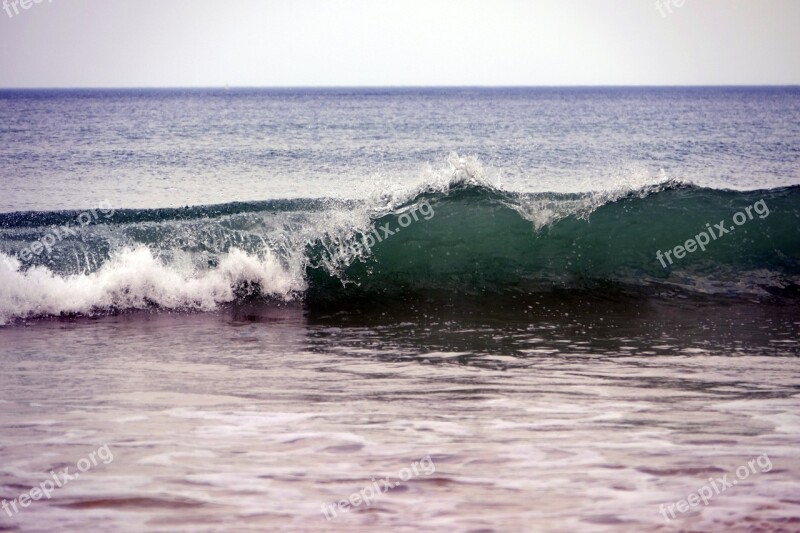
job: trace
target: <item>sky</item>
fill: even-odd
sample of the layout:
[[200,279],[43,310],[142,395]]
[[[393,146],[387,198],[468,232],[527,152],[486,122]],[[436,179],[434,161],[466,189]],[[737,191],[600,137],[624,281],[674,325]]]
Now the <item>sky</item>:
[[424,86],[659,85],[800,85],[800,0],[411,0],[405,1],[349,0],[0,0],[0,87],[175,87]]

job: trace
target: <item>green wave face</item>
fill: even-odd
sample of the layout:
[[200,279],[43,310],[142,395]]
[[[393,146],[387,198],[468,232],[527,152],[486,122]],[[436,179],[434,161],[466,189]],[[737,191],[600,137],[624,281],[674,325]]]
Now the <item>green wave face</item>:
[[[322,268],[309,268],[312,298],[333,298],[441,290],[465,292],[541,291],[557,288],[600,289],[608,283],[660,290],[668,286],[717,293],[743,292],[789,296],[796,293],[800,268],[800,187],[770,191],[738,192],[679,187],[648,194],[631,194],[598,207],[590,213],[578,210],[537,229],[524,215],[531,212],[531,206],[556,205],[574,202],[575,198],[564,195],[509,195],[480,188],[460,189],[447,196],[426,195],[415,198],[410,207],[426,201],[435,215],[428,220],[415,221],[391,236],[379,228],[399,228],[396,212],[377,219],[373,225],[384,239],[370,248],[371,254],[334,275]],[[676,245],[695,251],[675,253]],[[320,248],[311,251],[319,260]]]

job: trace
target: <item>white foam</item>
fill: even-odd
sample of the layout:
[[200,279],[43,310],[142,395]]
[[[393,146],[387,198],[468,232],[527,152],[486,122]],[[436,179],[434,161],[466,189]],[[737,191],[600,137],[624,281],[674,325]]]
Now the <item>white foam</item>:
[[277,297],[288,300],[305,288],[301,264],[285,267],[269,249],[261,256],[250,255],[238,249],[233,249],[221,258],[216,268],[201,270],[186,264],[165,264],[155,258],[149,248],[124,249],[112,255],[110,259],[96,271],[91,273],[61,276],[40,265],[22,271],[19,260],[0,253],[0,325],[13,319],[67,313],[89,314],[98,310],[146,308],[154,304],[165,309],[212,310],[220,304],[234,301],[236,287],[244,283],[257,283],[263,296]]
[[444,166],[429,165],[422,169],[414,185],[409,186],[407,182],[388,179],[373,180],[373,190],[369,197],[370,212],[373,217],[385,215],[422,194],[438,194],[447,195],[453,187],[466,186],[480,187],[511,197],[507,207],[515,210],[538,230],[568,216],[587,217],[599,207],[633,194],[643,197],[673,185],[691,183],[669,177],[664,170],[654,172],[640,165],[624,165],[614,170],[599,189],[579,189],[573,192],[579,195],[573,199],[552,197],[550,193],[519,193],[503,188],[503,170],[486,166],[476,156],[462,156],[455,152],[448,155]]
[[591,213],[605,204],[612,203],[632,194],[642,198],[670,187],[680,185],[690,185],[689,182],[669,178],[663,170],[654,174],[642,168],[630,168],[622,171],[603,188],[598,190],[582,192],[574,199],[560,198],[555,199],[548,195],[517,196],[517,205],[509,205],[528,221],[532,222],[536,230],[548,226],[561,219],[571,216],[587,219]]
[[496,191],[501,189],[501,177],[499,172],[492,168],[487,168],[476,156],[461,156],[454,152],[448,156],[443,165],[435,166],[429,164],[423,167],[410,185],[408,181],[398,181],[390,177],[372,180],[372,190],[367,199],[373,215],[382,215],[394,210],[422,194],[437,193],[447,195],[454,186],[477,186]]

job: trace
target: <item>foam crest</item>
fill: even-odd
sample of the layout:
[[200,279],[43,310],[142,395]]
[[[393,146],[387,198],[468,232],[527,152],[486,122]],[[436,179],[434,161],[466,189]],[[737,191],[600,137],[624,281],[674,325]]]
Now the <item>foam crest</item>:
[[663,170],[653,175],[643,168],[622,171],[615,180],[611,180],[605,189],[573,194],[535,193],[514,195],[514,201],[507,204],[527,220],[531,222],[536,230],[543,228],[569,216],[585,219],[600,207],[631,196],[642,198],[671,188],[690,187],[691,183],[668,177]]
[[456,189],[472,188],[485,190],[496,196],[530,222],[538,230],[569,216],[586,218],[599,207],[629,196],[643,197],[671,188],[691,186],[688,182],[669,177],[663,169],[655,173],[641,166],[631,165],[618,168],[600,189],[569,193],[523,193],[503,188],[503,175],[502,170],[485,166],[480,159],[474,156],[462,156],[453,151],[446,159],[444,165],[437,166],[429,165],[423,168],[415,185],[393,183],[385,180],[379,180],[374,183],[375,188],[369,197],[369,214],[374,218],[386,215],[424,196],[446,196]]
[[475,187],[496,191],[500,190],[500,175],[495,169],[487,168],[476,156],[461,156],[455,151],[448,155],[443,164],[435,166],[430,164],[421,168],[416,179],[410,183],[391,179],[378,179],[373,181],[372,190],[368,196],[367,205],[372,216],[382,216],[397,209],[423,195],[447,195],[455,188]]
[[19,260],[0,253],[0,325],[17,318],[67,314],[88,314],[116,309],[140,309],[156,306],[167,309],[211,311],[220,304],[233,301],[245,291],[253,295],[289,300],[305,288],[301,268],[285,268],[275,255],[268,251],[260,258],[235,249],[221,257],[217,267],[203,270],[176,264],[163,264],[146,246],[133,249],[126,249],[116,253],[96,271],[91,273],[61,276],[42,266],[21,270]]

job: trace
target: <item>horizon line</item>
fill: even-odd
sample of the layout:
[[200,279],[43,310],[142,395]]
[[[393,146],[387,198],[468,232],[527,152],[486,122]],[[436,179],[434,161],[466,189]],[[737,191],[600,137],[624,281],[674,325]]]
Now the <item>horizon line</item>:
[[451,89],[502,89],[567,88],[800,88],[800,83],[776,84],[736,84],[592,84],[512,85],[190,85],[184,86],[180,85],[156,86],[146,85],[136,86],[22,86],[0,87],[0,91],[27,90],[165,90],[210,89],[227,90],[250,89],[265,89],[284,90],[301,89],[305,90],[314,89]]

